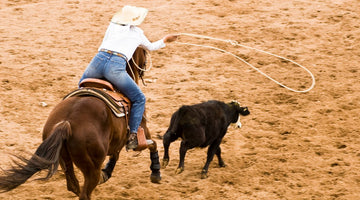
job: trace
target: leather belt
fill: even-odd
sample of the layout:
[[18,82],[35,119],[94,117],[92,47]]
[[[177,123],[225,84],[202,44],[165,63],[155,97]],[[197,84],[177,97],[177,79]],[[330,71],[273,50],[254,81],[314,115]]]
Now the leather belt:
[[127,60],[126,56],[120,53],[105,49],[100,49],[100,51],[115,55],[123,58],[126,60]]

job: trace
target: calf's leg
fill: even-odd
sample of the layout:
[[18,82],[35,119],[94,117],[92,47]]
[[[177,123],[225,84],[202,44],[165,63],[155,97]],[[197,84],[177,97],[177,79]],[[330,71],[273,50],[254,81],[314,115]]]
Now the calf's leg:
[[224,162],[221,157],[221,150],[220,146],[219,146],[216,152],[217,158],[218,156],[219,166],[221,167],[225,167],[226,166]]
[[180,159],[178,167],[175,172],[177,174],[179,174],[183,172],[184,170],[184,161],[187,150],[188,149],[185,142],[183,141],[182,140],[180,147],[180,152],[179,150],[180,155]]
[[217,140],[219,141],[216,141],[209,146],[207,154],[207,160],[204,167],[203,168],[201,174],[201,178],[204,179],[208,177],[207,174],[209,166],[211,162],[212,161],[215,154],[215,153],[219,151],[219,146],[221,142],[221,140]]
[[162,163],[162,167],[164,168],[168,165],[169,161],[169,147],[171,143],[175,141],[178,137],[177,135],[169,131],[168,131],[164,134],[163,138],[164,154]]

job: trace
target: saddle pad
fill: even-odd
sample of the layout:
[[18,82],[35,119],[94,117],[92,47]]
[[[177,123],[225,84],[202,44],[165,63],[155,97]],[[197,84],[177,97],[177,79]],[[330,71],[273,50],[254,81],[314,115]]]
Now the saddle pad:
[[[116,117],[123,117],[128,114],[128,108],[125,107],[129,105],[125,105],[120,101],[115,101],[113,97],[107,93],[101,90],[92,88],[80,88],[70,93],[63,98],[63,100],[75,96],[93,96],[98,98],[104,101],[109,107]],[[126,104],[126,100],[124,100],[125,102]]]

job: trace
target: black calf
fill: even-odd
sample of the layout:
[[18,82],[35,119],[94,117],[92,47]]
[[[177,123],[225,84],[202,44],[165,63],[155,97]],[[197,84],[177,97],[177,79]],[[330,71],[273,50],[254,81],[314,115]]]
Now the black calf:
[[[221,153],[220,144],[227,131],[228,126],[232,123],[237,122],[241,115],[246,116],[250,113],[247,107],[241,107],[239,103],[235,101],[227,104],[223,102],[214,100],[190,106],[183,106],[172,115],[169,128],[163,137],[164,153],[162,167],[167,167],[169,160],[169,156],[168,152],[170,144],[171,143],[180,137],[182,140],[180,147],[180,161],[175,173],[180,174],[184,169],[184,161],[187,150],[195,147],[199,147],[203,148],[209,146],[207,154],[207,161],[201,173],[201,178],[206,178],[209,165],[215,154],[217,155],[220,167],[225,167],[225,164],[221,157]],[[239,127],[242,125],[238,122]]]

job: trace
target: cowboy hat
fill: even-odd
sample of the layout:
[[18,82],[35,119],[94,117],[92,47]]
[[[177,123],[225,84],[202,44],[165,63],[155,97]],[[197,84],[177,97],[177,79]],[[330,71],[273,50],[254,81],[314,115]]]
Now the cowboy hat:
[[125,6],[113,16],[111,22],[119,24],[132,25],[139,25],[142,23],[146,16],[148,11],[146,8],[131,6],[127,5]]

